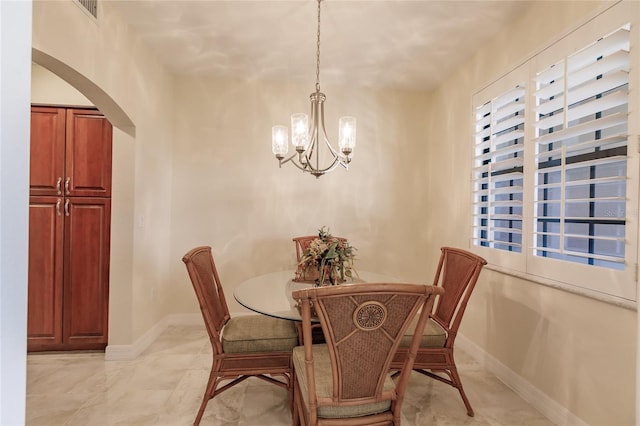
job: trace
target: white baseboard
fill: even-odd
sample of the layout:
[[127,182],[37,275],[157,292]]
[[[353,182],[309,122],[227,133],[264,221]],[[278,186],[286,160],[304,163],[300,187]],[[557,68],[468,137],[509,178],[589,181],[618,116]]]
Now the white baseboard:
[[522,398],[539,411],[552,422],[559,426],[564,426],[568,425],[577,426],[587,426],[586,422],[576,416],[554,400],[550,398],[544,393],[493,357],[487,353],[480,347],[459,333],[456,340],[456,345],[468,354],[478,362],[487,370],[493,374]]
[[105,350],[105,360],[130,360],[134,359],[138,356],[157,339],[160,334],[165,331],[167,327],[174,325],[204,325],[202,317],[200,313],[192,314],[172,314],[165,317],[153,326],[131,345],[108,345]]

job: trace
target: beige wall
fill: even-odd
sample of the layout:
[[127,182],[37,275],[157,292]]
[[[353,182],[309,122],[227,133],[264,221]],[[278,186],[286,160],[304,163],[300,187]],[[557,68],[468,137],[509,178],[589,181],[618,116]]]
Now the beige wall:
[[[406,241],[423,232],[420,224],[425,195],[419,189],[426,175],[423,168],[406,167],[425,155],[425,128],[423,117],[428,101],[425,94],[388,91],[347,91],[342,88],[323,88],[327,94],[327,125],[330,136],[335,139],[338,115],[353,114],[360,120],[359,141],[351,171],[338,170],[318,180],[302,174],[288,164],[280,171],[270,149],[270,127],[277,122],[287,122],[292,111],[308,111],[310,87],[262,86],[254,83],[178,78],[174,95],[174,81],[110,10],[107,2],[102,4],[103,21],[97,26],[72,2],[34,2],[34,48],[72,68],[62,72],[72,85],[75,71],[97,86],[87,98],[110,117],[100,106],[106,101],[93,93],[101,90],[134,122],[135,132],[114,131],[114,177],[109,345],[130,344],[169,313],[198,312],[195,300],[180,257],[195,244],[212,244],[228,291],[232,310],[239,310],[231,295],[236,282],[253,274],[294,267],[292,236],[314,233],[325,224],[335,233],[350,237],[359,250],[359,268],[380,271],[379,263],[387,265],[384,272],[417,280],[430,280],[430,273],[421,265],[427,253]],[[39,88],[40,99],[50,98],[55,91]]]
[[[104,20],[98,27],[71,2],[34,2],[34,48],[63,62],[102,89],[109,99],[86,95],[97,107],[111,99],[134,122],[135,132],[125,129],[114,133],[114,185],[110,317],[110,344],[132,344],[169,313],[197,313],[197,305],[180,258],[189,249],[198,244],[212,245],[232,310],[240,311],[231,294],[237,282],[254,275],[294,267],[293,236],[313,233],[324,224],[335,234],[349,237],[358,249],[358,267],[417,281],[431,281],[441,245],[468,247],[470,171],[470,114],[472,93],[513,66],[590,15],[603,5],[599,2],[535,2],[527,15],[500,34],[490,47],[492,54],[474,57],[432,94],[333,87],[322,87],[327,95],[327,131],[335,139],[337,116],[348,113],[358,117],[358,143],[350,172],[338,170],[317,180],[288,165],[279,170],[270,149],[270,127],[277,123],[286,124],[291,111],[308,111],[308,95],[314,87],[171,76],[110,11],[108,2],[101,3]],[[634,424],[636,312],[486,270],[482,275],[462,326],[462,333],[490,355],[588,424]]]
[[33,37],[34,61],[46,62],[47,67],[65,78],[71,85],[85,89],[82,93],[108,117],[116,127],[130,118],[133,128],[123,126],[114,132],[114,161],[112,211],[112,239],[110,281],[110,306],[109,345],[131,344],[166,315],[159,307],[158,301],[165,297],[160,293],[166,286],[169,274],[170,196],[168,189],[171,185],[172,103],[173,88],[172,77],[139,42],[111,9],[108,2],[101,3],[101,20],[98,26],[73,2],[57,2],[35,1],[33,7]]
[[[178,78],[176,88],[176,134],[173,157],[172,259],[179,259],[189,249],[202,243],[212,246],[232,310],[241,309],[230,295],[237,282],[255,275],[295,267],[295,254],[292,236],[315,234],[322,225],[328,226],[333,234],[348,237],[357,249],[357,268],[390,274],[414,280],[428,280],[429,272],[423,268],[423,259],[429,254],[415,237],[424,233],[423,212],[427,195],[422,189],[425,176],[424,168],[416,165],[426,153],[426,130],[424,116],[428,99],[425,94],[390,91],[379,91],[323,87],[327,96],[326,123],[330,139],[336,139],[339,114],[352,114],[358,118],[358,142],[349,172],[340,168],[317,179],[288,164],[279,169],[277,161],[271,152],[271,125],[288,122],[291,112],[309,111],[308,97],[314,85],[302,86],[271,85],[237,81],[219,81],[212,79]],[[170,301],[174,308],[195,306],[184,265],[173,262],[173,282],[177,283]]]
[[71,106],[94,107],[94,104],[81,93],[65,81],[45,68],[35,63],[32,63],[31,72],[31,104],[38,104]]
[[[461,332],[490,355],[584,421],[593,425],[635,425],[636,312],[485,269],[481,276],[466,313]],[[481,51],[433,93],[433,104],[438,106],[428,118],[429,140],[427,158],[427,185],[423,190],[428,196],[427,205],[438,207],[428,209],[424,222],[431,231],[428,251],[434,252],[439,245],[469,246],[468,231],[469,227],[471,159],[471,95],[492,80],[496,79],[553,40],[603,8],[603,2],[538,2],[533,5],[525,16],[503,31],[491,45]],[[554,13],[548,13],[551,5]]]

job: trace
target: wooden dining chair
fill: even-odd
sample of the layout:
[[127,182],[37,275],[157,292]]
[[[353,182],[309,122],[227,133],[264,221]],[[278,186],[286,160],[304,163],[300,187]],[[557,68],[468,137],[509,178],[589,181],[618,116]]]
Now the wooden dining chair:
[[[426,323],[435,295],[443,292],[442,288],[413,284],[364,283],[304,289],[293,292],[293,297],[301,306],[304,345],[293,349],[294,408],[293,424],[350,426],[365,425],[400,424],[401,408],[414,357],[408,356],[403,364],[405,368],[396,382],[392,380],[389,369],[392,358],[407,328],[418,311],[422,312],[417,321],[416,331],[420,332]],[[320,322],[327,344],[313,344],[311,333],[311,312],[312,306]],[[418,335],[408,348],[409,353],[415,355],[420,339]]]
[[[245,315],[231,318],[210,247],[202,246],[190,250],[182,259],[185,264],[199,303],[201,311],[213,350],[213,359],[211,371],[202,402],[193,425],[199,424],[209,400],[226,390],[250,377],[256,377],[285,388],[289,391],[290,401],[292,397],[291,362],[292,349],[299,343],[294,322],[261,315]],[[232,380],[223,386],[218,387],[223,380]]]
[[482,269],[487,262],[481,257],[461,249],[442,246],[440,258],[433,284],[444,289],[444,294],[439,297],[423,332],[419,332],[417,328],[411,326],[401,343],[390,367],[398,372],[402,369],[409,353],[410,345],[416,332],[421,336],[420,343],[415,361],[413,365],[413,370],[432,378],[450,385],[458,389],[469,416],[474,417],[474,412],[464,390],[456,365],[454,357],[454,343],[469,299]]

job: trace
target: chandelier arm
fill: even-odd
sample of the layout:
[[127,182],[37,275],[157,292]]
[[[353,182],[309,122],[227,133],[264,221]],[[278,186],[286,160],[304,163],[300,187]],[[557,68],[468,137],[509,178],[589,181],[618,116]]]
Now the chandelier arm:
[[325,168],[321,169],[318,169],[308,170],[308,172],[317,177],[321,176],[322,175],[335,169],[338,165],[342,165],[342,166],[347,168],[348,167],[337,158],[335,158],[331,164]]
[[340,157],[340,153],[334,149],[328,138],[325,126],[324,111],[324,103],[321,103],[320,108],[320,120],[321,128],[323,136],[323,141],[330,151],[333,157],[336,158]]
[[[307,150],[300,154],[300,156],[306,158],[305,168],[299,167],[302,170],[318,177],[335,169],[339,164],[347,169],[348,169],[348,165],[340,155],[337,155],[330,145],[329,145],[333,158],[332,162],[325,168],[320,168],[319,161],[320,127],[314,122],[311,134],[311,139]],[[322,131],[323,129],[325,143],[327,142],[326,133],[324,130],[324,126],[322,126]],[[292,163],[298,166],[293,160]],[[313,164],[315,162],[315,167]]]
[[[279,160],[279,166],[282,167],[282,165],[289,162],[303,172],[314,173],[316,170],[310,167],[308,161],[302,163],[301,159],[305,156],[301,153],[295,153],[289,157],[285,159]],[[296,156],[298,157],[296,160]]]
[[335,160],[345,164],[345,165],[349,163],[350,163],[350,158],[341,154],[341,153],[333,148],[325,134],[324,140],[325,144],[331,152]]
[[296,162],[295,161],[295,157],[301,155],[296,152],[295,151],[292,155],[285,159],[283,158],[278,158],[279,162],[279,166],[282,167],[282,165],[286,164],[286,163],[290,162],[300,168]]
[[[311,124],[309,130],[309,138],[310,142],[309,144],[307,157],[310,165],[313,158],[316,160],[316,170],[319,166],[319,154],[320,148],[318,138],[318,115],[320,106],[321,98],[319,95],[323,95],[317,91],[310,96],[311,106],[310,117],[311,115]],[[311,166],[311,170],[315,168]]]
[[350,158],[348,156],[342,155],[342,153],[334,148],[329,140],[325,126],[324,107],[324,94],[319,103],[320,124],[323,136],[324,143],[328,148],[334,158],[339,162],[348,170],[348,163],[350,162]]
[[333,148],[326,137],[325,138],[325,143],[335,159],[344,165],[348,165],[351,161],[350,157],[346,156],[342,154],[338,151]]
[[[318,169],[310,166],[309,162],[301,164],[298,159],[296,162],[296,158],[297,152],[286,159],[279,160],[280,167],[284,164],[289,162],[300,170],[304,172],[309,173],[318,177],[322,175],[335,169],[339,164],[343,167],[348,170],[348,164],[345,163],[338,158],[335,158],[333,162],[327,167],[322,169]],[[298,155],[302,157],[302,154]]]

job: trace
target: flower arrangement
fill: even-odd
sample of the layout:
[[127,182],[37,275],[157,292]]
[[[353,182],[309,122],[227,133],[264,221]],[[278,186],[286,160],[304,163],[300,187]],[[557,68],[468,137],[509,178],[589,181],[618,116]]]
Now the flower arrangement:
[[309,245],[304,250],[298,265],[298,272],[305,277],[314,276],[316,286],[335,285],[344,282],[347,278],[351,278],[354,270],[353,263],[355,256],[354,251],[357,250],[348,243],[345,239],[333,237],[327,229],[326,231],[324,226],[318,231],[318,237],[311,241]]

